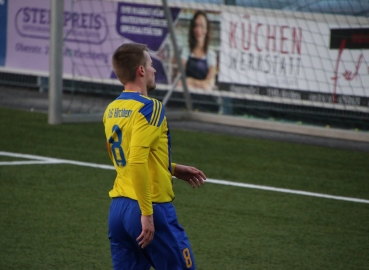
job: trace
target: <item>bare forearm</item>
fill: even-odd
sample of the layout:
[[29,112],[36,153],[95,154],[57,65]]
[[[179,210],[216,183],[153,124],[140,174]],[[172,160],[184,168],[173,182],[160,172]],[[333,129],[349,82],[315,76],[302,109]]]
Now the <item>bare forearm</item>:
[[194,188],[203,185],[206,178],[205,174],[200,170],[194,167],[178,164],[176,164],[175,169],[174,176],[179,179],[183,180],[187,182]]

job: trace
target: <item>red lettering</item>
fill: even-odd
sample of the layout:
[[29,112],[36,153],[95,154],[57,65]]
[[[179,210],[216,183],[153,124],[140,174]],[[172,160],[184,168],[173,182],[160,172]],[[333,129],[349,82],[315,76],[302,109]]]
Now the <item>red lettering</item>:
[[343,77],[347,80],[350,81],[354,79],[358,74],[363,57],[363,54],[360,54],[358,58],[358,59],[357,63],[355,67],[355,71],[353,74],[351,71],[347,70],[343,73]]
[[289,28],[290,27],[283,25],[285,26],[281,26],[280,30],[281,34],[280,51],[283,54],[287,54],[288,52],[289,51],[285,51],[284,48],[284,41],[288,40],[288,38],[284,36],[284,30],[285,28]]
[[353,34],[351,38],[352,43],[357,43],[362,44],[362,43],[366,44],[364,43],[369,43],[369,35],[364,36],[366,35],[362,33],[358,33],[360,34]]
[[273,34],[270,34],[270,28],[271,28],[269,24],[267,27],[267,37],[266,35],[267,40],[266,47],[269,52],[269,40],[272,39],[273,41],[273,50],[275,53],[276,49],[276,25],[273,26]]
[[250,48],[251,41],[251,37],[252,27],[251,22],[249,22],[248,27],[248,38],[246,46],[245,43],[245,34],[246,36],[245,31],[246,33],[245,29],[245,25],[246,24],[242,23],[242,48],[245,50],[249,50]]
[[333,103],[336,103],[336,93],[338,78],[338,72],[341,56],[344,49],[346,45],[346,41],[344,38],[341,42],[340,47],[338,54],[337,61],[336,59],[336,64],[334,73],[335,73],[334,77],[330,78],[334,81],[333,92]]
[[[334,81],[333,90],[333,103],[336,103],[336,93],[339,76],[338,77],[339,66],[341,59],[342,54],[346,46],[346,39],[342,39],[339,50],[335,68],[334,75],[331,79]],[[360,54],[358,58],[357,64],[356,64],[354,73],[351,71],[347,70],[342,74],[344,78],[348,81],[349,81],[353,80],[357,75],[358,77],[359,70],[362,62],[363,56],[363,54]]]
[[296,53],[295,52],[295,47],[296,49],[298,54],[301,54],[302,35],[302,28],[299,27],[298,29],[299,31],[299,36],[298,36],[296,28],[293,28],[292,35],[292,54]]
[[260,48],[259,49],[258,42],[258,34],[259,28],[263,25],[260,23],[258,23],[255,29],[255,45],[258,52],[259,50],[259,52],[263,50]]
[[230,48],[237,48],[236,35],[237,21],[236,23],[230,22],[230,26],[229,37]]
[[361,34],[353,34],[351,38],[352,42],[355,43],[362,43],[360,42]]

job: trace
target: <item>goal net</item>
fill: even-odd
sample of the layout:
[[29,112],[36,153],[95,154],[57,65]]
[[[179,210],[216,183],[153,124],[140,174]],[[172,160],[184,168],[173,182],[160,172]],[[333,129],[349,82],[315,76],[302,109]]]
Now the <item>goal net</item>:
[[[369,111],[369,4],[365,1],[255,1],[249,0],[219,1],[168,1],[171,25],[166,15],[162,0],[117,1],[107,0],[64,0],[63,35],[64,39],[63,56],[63,115],[78,115],[79,119],[92,120],[91,115],[100,117],[107,104],[124,89],[116,78],[111,66],[111,55],[121,43],[136,42],[147,44],[156,70],[157,89],[150,94],[163,101],[169,111],[186,109],[184,90],[187,85],[193,110],[203,112],[246,118],[258,118],[299,123],[309,123],[349,128],[369,129],[368,119]],[[5,37],[0,64],[2,73],[32,74],[47,78],[49,67],[50,8],[49,1],[39,0],[23,1],[2,1],[1,11],[5,16],[6,31],[0,29]],[[172,29],[175,34],[174,43],[169,34]],[[186,76],[186,81],[181,80],[182,73]]]

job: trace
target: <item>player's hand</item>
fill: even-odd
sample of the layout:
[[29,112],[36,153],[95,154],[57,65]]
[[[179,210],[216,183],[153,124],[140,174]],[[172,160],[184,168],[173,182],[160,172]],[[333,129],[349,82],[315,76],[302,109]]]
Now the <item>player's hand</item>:
[[136,240],[137,240],[139,245],[142,249],[146,247],[153,239],[155,230],[154,226],[153,215],[147,216],[141,215],[142,232],[141,233]]
[[205,183],[203,182],[207,179],[206,178],[205,174],[200,170],[194,167],[177,164],[175,168],[174,176],[187,182],[194,188],[199,187]]

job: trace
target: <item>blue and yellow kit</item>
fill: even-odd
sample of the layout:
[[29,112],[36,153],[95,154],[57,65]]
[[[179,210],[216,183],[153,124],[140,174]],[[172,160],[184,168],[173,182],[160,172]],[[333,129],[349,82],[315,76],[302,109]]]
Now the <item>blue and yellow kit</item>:
[[153,211],[152,203],[171,202],[174,198],[174,194],[172,184],[172,171],[174,174],[175,164],[171,162],[171,152],[170,133],[166,119],[164,109],[161,102],[155,99],[144,96],[137,92],[123,91],[119,97],[108,105],[103,118],[109,154],[117,173],[113,188],[109,193],[109,197],[127,197],[138,201],[141,211],[143,215],[151,215]]

